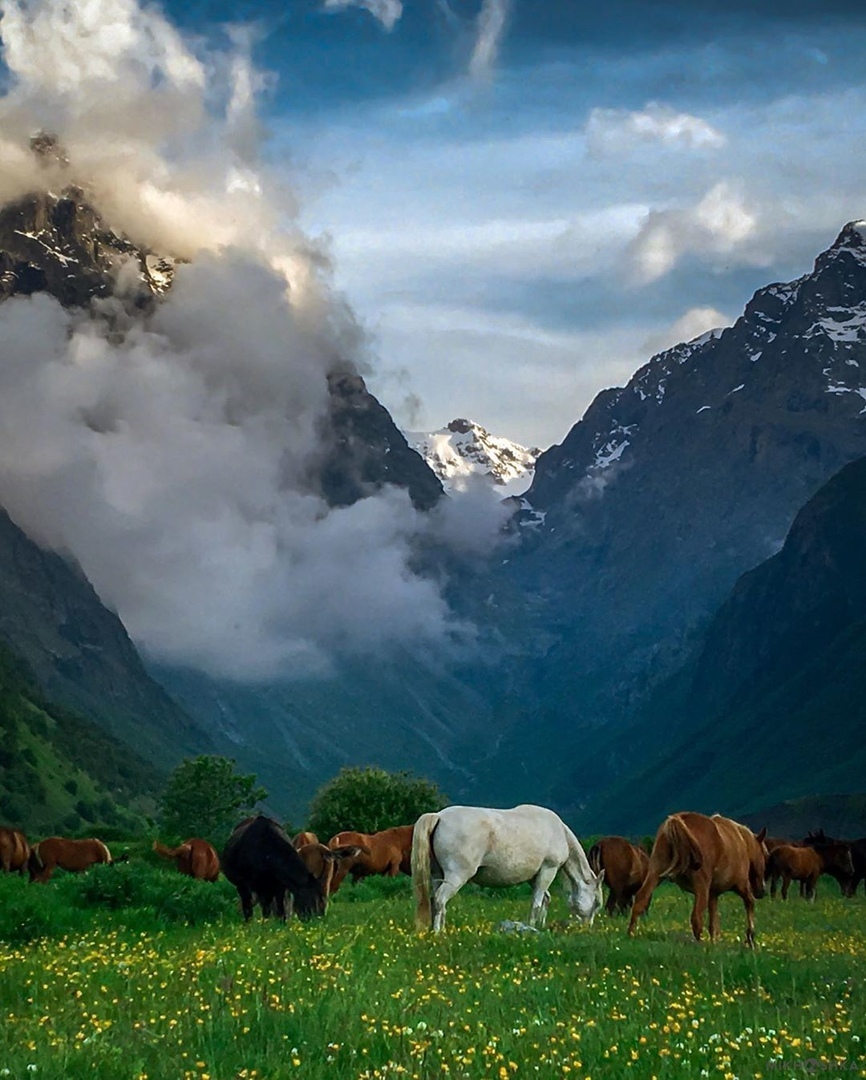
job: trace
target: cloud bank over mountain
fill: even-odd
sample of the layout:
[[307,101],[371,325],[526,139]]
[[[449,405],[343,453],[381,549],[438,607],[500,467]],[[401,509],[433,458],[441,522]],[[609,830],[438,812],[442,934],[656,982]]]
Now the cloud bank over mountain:
[[[37,541],[73,556],[107,604],[117,610],[137,644],[162,662],[184,664],[241,679],[327,672],[340,652],[372,652],[391,643],[445,645],[465,632],[451,616],[436,583],[411,569],[416,545],[431,525],[399,489],[386,489],[347,507],[330,507],[311,481],[321,456],[329,373],[364,365],[367,344],[347,305],[331,284],[328,257],[296,227],[294,195],[257,163],[256,95],[264,81],[251,65],[243,34],[235,34],[231,52],[199,54],[157,10],[118,0],[72,5],[53,0],[28,5],[11,0],[0,23],[9,88],[0,102],[0,197],[7,202],[31,192],[80,188],[112,227],[145,248],[180,258],[173,287],[150,314],[133,316],[115,298],[96,302],[92,311],[66,310],[50,296],[12,297],[0,308],[0,502]],[[65,152],[37,162],[26,146],[35,131],[54,131]]]

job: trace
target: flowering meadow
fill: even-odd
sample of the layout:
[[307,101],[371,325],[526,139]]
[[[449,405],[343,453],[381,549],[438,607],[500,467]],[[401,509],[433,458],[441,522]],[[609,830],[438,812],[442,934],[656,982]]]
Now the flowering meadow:
[[314,923],[242,922],[231,887],[190,881],[171,871],[131,863],[37,886],[9,874],[0,879],[0,1078],[97,1078],[101,1080],[244,1080],[498,1077],[631,1078],[738,1078],[866,1076],[866,899],[843,900],[835,883],[823,879],[817,902],[762,900],[757,911],[758,949],[743,949],[743,905],[732,895],[721,899],[722,940],[714,945],[694,943],[687,927],[691,898],[672,886],[661,887],[634,940],[625,936],[626,921],[601,914],[592,928],[570,924],[562,897],[554,895],[548,930],[540,933],[506,932],[498,924],[527,917],[529,890],[484,891],[468,885],[448,907],[449,928],[439,936],[414,932],[411,889],[407,878],[343,886],[323,920]]

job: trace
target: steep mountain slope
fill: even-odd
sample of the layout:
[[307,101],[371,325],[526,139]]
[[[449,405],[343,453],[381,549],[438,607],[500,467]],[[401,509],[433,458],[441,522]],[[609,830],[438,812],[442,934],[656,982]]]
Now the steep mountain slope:
[[[503,776],[503,791],[523,782],[511,766],[532,720],[553,802],[572,805],[607,783],[618,763],[616,750],[588,777],[580,767],[582,755],[610,740],[612,728],[624,723],[652,688],[681,664],[693,637],[740,575],[779,548],[796,512],[834,472],[866,450],[866,224],[854,222],[816,262],[813,272],[794,282],[758,290],[735,325],[655,356],[625,387],[600,393],[562,444],[541,455],[521,519],[523,545],[475,595],[480,610],[498,609],[503,622],[521,623],[523,636],[536,655],[511,666],[503,704],[512,726],[491,766],[490,783]],[[514,598],[527,600],[520,620]]]
[[111,826],[133,831],[144,826],[143,813],[153,813],[156,796],[164,781],[164,773],[92,722],[46,701],[24,664],[4,646],[0,645],[0,814],[4,823],[24,828],[32,834]]
[[862,738],[866,717],[866,466],[865,457],[843,468],[800,511],[780,552],[743,577],[709,625],[696,658],[678,680],[659,689],[631,743],[645,755],[643,765],[585,812],[604,820],[606,828],[649,827],[665,813],[685,806],[742,815],[797,797],[864,790],[866,751]]
[[480,425],[465,419],[454,419],[445,428],[432,432],[407,432],[406,437],[440,479],[447,491],[463,488],[475,478],[481,478],[500,489],[503,496],[524,492],[531,481],[535,463],[541,452],[538,448],[528,448],[507,439],[493,435]]
[[40,550],[0,509],[0,639],[24,659],[47,697],[97,720],[114,736],[163,768],[190,752],[204,752],[210,745],[209,735],[176,705],[167,694],[148,674],[118,617],[104,607],[90,585],[75,568],[55,554]]

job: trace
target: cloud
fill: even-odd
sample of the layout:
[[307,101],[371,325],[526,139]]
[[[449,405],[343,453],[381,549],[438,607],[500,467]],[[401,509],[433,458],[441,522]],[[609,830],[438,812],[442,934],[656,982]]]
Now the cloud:
[[648,355],[654,355],[678,344],[691,341],[710,330],[731,325],[731,319],[712,307],[696,307],[688,310],[670,326],[654,332],[648,336],[644,344],[644,349]]
[[[342,652],[368,653],[394,644],[446,647],[469,632],[452,617],[436,582],[412,570],[417,551],[433,524],[414,510],[405,492],[391,488],[346,508],[331,509],[318,494],[315,464],[323,454],[328,372],[355,366],[368,347],[350,309],[331,285],[329,259],[296,225],[294,196],[257,163],[256,98],[265,84],[249,63],[249,41],[237,34],[227,55],[199,57],[155,9],[140,10],[129,0],[8,2],[0,27],[11,89],[0,101],[0,191],[3,197],[79,183],[112,226],[148,248],[184,256],[170,293],[151,313],[132,317],[115,297],[83,311],[66,311],[49,296],[12,297],[0,307],[0,502],[31,537],[77,561],[105,603],[117,611],[136,643],[155,658],[245,680],[327,671]],[[37,130],[55,131],[68,152],[69,166],[36,167],[23,147]]]
[[758,224],[757,214],[748,207],[744,198],[727,182],[719,182],[695,206],[651,211],[631,247],[630,256],[637,279],[643,283],[653,282],[670,272],[686,254],[696,253],[716,255],[732,253],[756,233]]
[[677,112],[668,106],[652,101],[641,111],[596,108],[592,110],[586,126],[587,147],[590,153],[599,156],[628,153],[644,143],[687,149],[719,149],[726,144],[726,137],[705,120],[687,113]]
[[330,10],[343,10],[351,6],[359,7],[368,11],[381,23],[386,30],[391,31],[402,16],[403,12],[402,0],[325,0],[324,7]]
[[511,7],[511,0],[484,0],[477,22],[477,35],[469,66],[470,75],[475,78],[487,77],[495,66]]

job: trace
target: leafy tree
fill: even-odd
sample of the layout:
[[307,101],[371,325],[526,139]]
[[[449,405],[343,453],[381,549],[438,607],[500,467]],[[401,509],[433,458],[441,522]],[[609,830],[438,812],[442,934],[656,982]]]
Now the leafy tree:
[[191,836],[199,836],[221,846],[239,820],[251,814],[256,804],[267,798],[267,791],[258,785],[255,774],[244,775],[235,771],[235,761],[216,755],[204,755],[194,758],[186,759],[173,771],[160,801],[159,812],[159,823],[165,835],[181,839]]
[[391,827],[413,823],[424,812],[438,811],[449,801],[434,782],[414,776],[406,771],[391,773],[376,767],[343,768],[338,775],[327,782],[317,791],[310,805],[309,828],[325,840],[340,831],[349,830],[372,833]]

